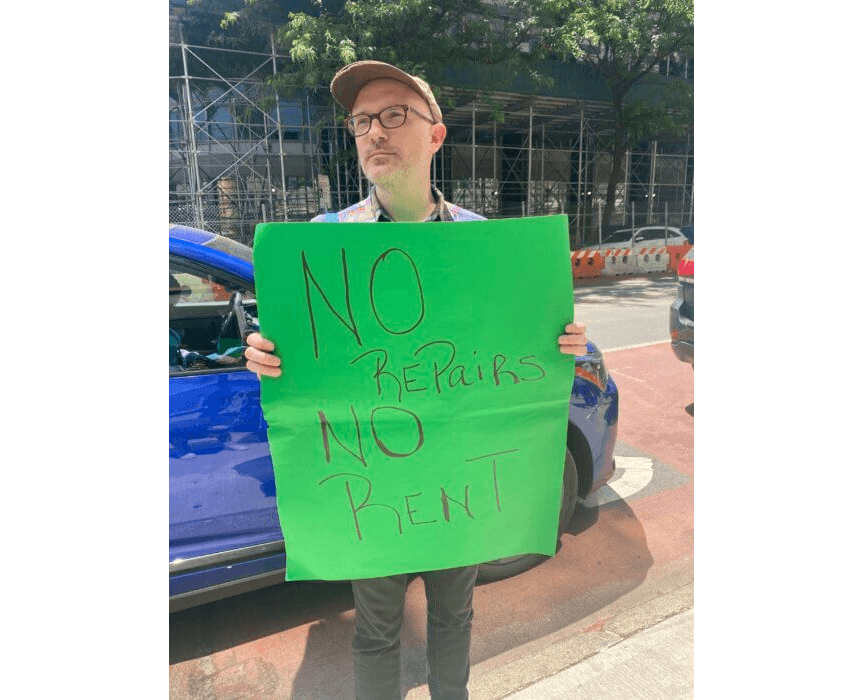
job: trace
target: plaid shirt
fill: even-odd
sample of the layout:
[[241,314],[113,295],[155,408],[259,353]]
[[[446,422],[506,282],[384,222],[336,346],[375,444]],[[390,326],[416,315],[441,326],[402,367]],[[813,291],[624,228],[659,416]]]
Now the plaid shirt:
[[[336,214],[338,222],[387,222],[392,220],[380,204],[375,193],[375,187],[373,186],[368,197],[362,201],[343,210]],[[485,220],[485,217],[453,204],[445,201],[442,193],[432,185],[432,192],[437,203],[436,207],[426,221],[460,221]],[[322,214],[313,218],[311,222],[323,222],[327,220],[327,215]]]

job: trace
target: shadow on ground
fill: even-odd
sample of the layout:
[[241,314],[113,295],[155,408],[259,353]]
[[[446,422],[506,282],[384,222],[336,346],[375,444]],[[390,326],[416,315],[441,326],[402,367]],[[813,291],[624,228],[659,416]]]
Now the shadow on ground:
[[[172,666],[172,697],[187,700],[214,696],[217,673],[205,670],[214,665],[204,658],[255,640],[264,640],[257,657],[220,672],[232,672],[231,686],[295,700],[350,700],[353,696],[353,666],[350,646],[353,633],[353,597],[347,582],[300,582],[287,583],[172,614],[169,629],[169,662]],[[624,500],[597,507],[578,509],[561,539],[558,554],[530,571],[509,579],[480,585],[475,589],[474,604],[475,613],[471,657],[475,664],[587,618],[641,584],[653,563],[642,526]],[[409,585],[403,634],[402,676],[404,692],[426,682],[425,657],[425,598],[419,578]],[[309,624],[304,650],[286,647],[288,637],[279,634]],[[289,656],[296,656],[299,665],[292,668]]]

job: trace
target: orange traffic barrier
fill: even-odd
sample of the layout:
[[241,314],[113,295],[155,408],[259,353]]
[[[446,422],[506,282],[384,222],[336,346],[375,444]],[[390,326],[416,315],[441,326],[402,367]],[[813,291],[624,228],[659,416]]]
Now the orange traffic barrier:
[[669,255],[667,266],[667,271],[677,272],[678,266],[681,260],[693,246],[688,243],[680,246],[670,246],[667,248]]
[[572,270],[574,279],[594,277],[599,277],[604,266],[604,258],[600,251],[594,250],[583,250],[581,251],[574,251],[571,257]]

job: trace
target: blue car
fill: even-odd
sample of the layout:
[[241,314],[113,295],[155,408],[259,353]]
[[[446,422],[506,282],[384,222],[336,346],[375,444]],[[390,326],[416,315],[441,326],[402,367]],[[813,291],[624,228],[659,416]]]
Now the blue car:
[[[243,341],[246,331],[258,329],[251,248],[216,234],[186,227],[169,227],[169,467],[170,509],[169,542],[169,608],[172,612],[284,581],[286,555],[277,513],[274,475],[260,401],[259,379],[245,368]],[[558,532],[567,528],[578,502],[611,478],[614,470],[613,450],[617,433],[618,391],[607,371],[600,351],[589,342],[589,355],[576,359],[571,398]],[[530,553],[481,564],[479,581],[490,581],[514,575],[548,558]]]

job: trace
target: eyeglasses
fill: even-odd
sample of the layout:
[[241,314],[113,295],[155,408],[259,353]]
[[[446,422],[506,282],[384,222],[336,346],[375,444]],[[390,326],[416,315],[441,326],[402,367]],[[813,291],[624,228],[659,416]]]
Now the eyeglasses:
[[402,126],[405,122],[409,110],[433,124],[438,123],[408,105],[394,105],[387,108],[378,113],[369,115],[361,114],[349,116],[344,121],[345,126],[351,135],[356,137],[365,135],[371,128],[372,120],[377,118],[382,127],[388,129],[394,129]]

